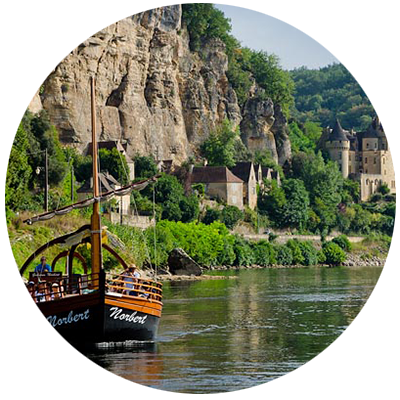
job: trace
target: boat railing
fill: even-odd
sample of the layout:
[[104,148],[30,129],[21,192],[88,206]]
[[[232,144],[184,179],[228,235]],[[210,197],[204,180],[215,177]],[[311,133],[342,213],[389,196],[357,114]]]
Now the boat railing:
[[88,294],[94,292],[96,287],[99,288],[100,278],[100,274],[73,274],[69,276],[65,276],[52,274],[50,275],[43,274],[38,277],[31,278],[27,286],[30,293],[35,302],[39,303],[44,302],[58,300],[70,296]]
[[162,284],[153,280],[145,278],[139,278],[122,274],[117,276],[107,275],[107,294],[132,297],[139,299],[160,302],[161,304],[162,298]]

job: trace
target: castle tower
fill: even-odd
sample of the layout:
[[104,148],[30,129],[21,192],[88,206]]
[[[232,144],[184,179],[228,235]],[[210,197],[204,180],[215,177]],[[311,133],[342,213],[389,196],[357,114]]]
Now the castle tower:
[[349,174],[349,158],[350,142],[345,132],[341,126],[338,120],[336,120],[335,126],[329,134],[326,144],[326,148],[329,153],[330,157],[333,161],[337,162],[343,177],[347,178]]

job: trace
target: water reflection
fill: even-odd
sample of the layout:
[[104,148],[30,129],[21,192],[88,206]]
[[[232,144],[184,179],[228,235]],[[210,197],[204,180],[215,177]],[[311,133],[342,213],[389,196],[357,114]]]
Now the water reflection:
[[88,354],[89,358],[114,373],[132,381],[160,389],[185,393],[210,393],[230,391],[249,387],[266,382],[293,370],[313,358],[337,338],[356,316],[369,296],[382,270],[376,267],[351,269],[341,268],[328,269],[322,268],[267,270],[243,270],[226,274],[237,274],[239,279],[182,282],[172,282],[164,286],[165,302],[157,344],[150,348],[106,351]]

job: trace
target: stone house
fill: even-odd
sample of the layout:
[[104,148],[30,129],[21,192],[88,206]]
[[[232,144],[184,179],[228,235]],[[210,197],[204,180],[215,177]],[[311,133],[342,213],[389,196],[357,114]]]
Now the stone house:
[[243,181],[243,204],[248,206],[250,209],[254,210],[257,205],[257,186],[259,170],[257,172],[257,177],[256,175],[254,165],[252,162],[238,162],[234,167],[230,169],[233,174],[238,177]]
[[392,193],[396,193],[394,169],[391,156],[386,137],[379,119],[376,117],[366,131],[361,132],[347,131],[342,128],[339,121],[337,120],[333,129],[328,129],[323,145],[329,153],[331,159],[338,163],[339,168],[344,178],[352,176],[359,180],[361,184],[361,201],[366,201],[385,182]]
[[243,201],[243,180],[236,176],[226,167],[215,167],[205,166],[203,167],[193,167],[190,173],[189,179],[191,184],[201,183],[205,185],[205,192],[210,198],[223,200],[226,204],[235,206],[242,210],[244,208]]

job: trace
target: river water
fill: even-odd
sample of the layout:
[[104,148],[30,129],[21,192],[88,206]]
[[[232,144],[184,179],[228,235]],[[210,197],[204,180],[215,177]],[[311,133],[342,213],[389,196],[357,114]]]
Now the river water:
[[332,268],[266,269],[227,271],[220,274],[237,276],[237,279],[168,282],[164,284],[164,307],[157,341],[154,345],[133,349],[107,350],[88,353],[88,357],[106,369],[129,380],[151,387],[169,391],[185,393],[213,393],[234,391],[258,385],[279,377],[299,367],[320,353],[340,335],[358,314],[375,286],[382,269],[378,267],[366,267],[352,268],[338,267]]

